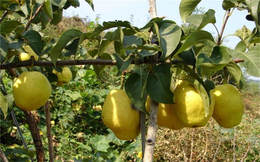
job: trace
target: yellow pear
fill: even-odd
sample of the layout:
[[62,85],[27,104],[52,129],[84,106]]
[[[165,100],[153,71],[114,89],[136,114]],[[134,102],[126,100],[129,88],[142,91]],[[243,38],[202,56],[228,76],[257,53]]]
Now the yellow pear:
[[174,98],[175,104],[172,105],[172,109],[178,119],[182,122],[185,127],[191,127],[189,128],[200,127],[205,126],[212,115],[214,107],[214,103],[215,103],[214,99],[211,99],[211,104],[209,108],[209,113],[206,117],[206,114],[204,106],[203,101],[199,93],[192,83],[189,82],[189,81],[181,80],[176,83],[176,86],[173,92],[174,94]]
[[223,84],[225,85],[220,85],[216,86],[213,92],[215,100],[215,105],[213,115],[213,117],[217,122],[220,126],[227,128],[231,128],[240,124],[241,121],[244,113],[244,107],[245,107],[243,99],[238,89],[234,86],[230,84]]
[[[171,104],[167,104],[159,103],[157,113],[157,125],[160,126],[175,130],[179,130],[183,128],[184,126],[176,116],[173,111],[171,106],[173,105]],[[146,102],[146,109],[148,112],[149,114],[150,110],[150,98],[148,95]]]
[[49,98],[51,94],[51,86],[47,78],[41,73],[37,71],[33,71],[29,72],[30,71],[25,71],[14,81],[13,88],[13,95],[16,106],[24,110],[31,111],[35,110],[41,107],[46,103]]
[[102,109],[102,119],[103,123],[115,133],[116,137],[122,140],[131,140],[136,138],[140,133],[140,117],[139,112],[131,107],[131,101],[128,97],[124,90],[111,90],[107,96]]
[[26,45],[23,47],[26,52],[22,52],[18,54],[20,55],[18,56],[20,61],[25,61],[30,60],[30,59],[32,55],[37,62],[39,58],[39,57],[31,48],[29,45]]
[[72,73],[70,69],[66,66],[64,68],[63,66],[62,72],[59,72],[54,69],[53,72],[53,73],[57,75],[58,78],[57,83],[56,85],[58,86],[62,86],[70,81],[72,77]]

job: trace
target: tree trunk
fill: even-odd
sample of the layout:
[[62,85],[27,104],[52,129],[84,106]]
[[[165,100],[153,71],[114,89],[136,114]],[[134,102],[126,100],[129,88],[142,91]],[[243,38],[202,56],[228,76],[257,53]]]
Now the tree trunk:
[[38,127],[33,115],[32,115],[30,111],[27,111],[23,110],[24,113],[26,118],[27,118],[27,122],[29,126],[30,131],[32,135],[34,143],[36,150],[37,162],[44,162],[45,160],[44,149],[42,143],[41,137],[40,136]]
[[[147,129],[147,133],[145,149],[143,161],[146,162],[152,162],[153,160],[154,149],[156,141],[157,125],[157,115],[158,103],[151,99],[150,100],[150,114]],[[151,19],[157,17],[156,4],[156,0],[149,0],[149,11]],[[150,35],[151,37],[153,33],[150,33]]]

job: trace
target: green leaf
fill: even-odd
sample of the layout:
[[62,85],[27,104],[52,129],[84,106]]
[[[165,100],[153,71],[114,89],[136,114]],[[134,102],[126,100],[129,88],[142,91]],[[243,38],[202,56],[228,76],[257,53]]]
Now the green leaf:
[[245,53],[233,50],[230,54],[233,56],[231,57],[242,59],[244,60],[244,62],[240,64],[242,66],[246,68],[246,72],[250,75],[257,77],[260,77],[260,57],[259,53],[260,49],[260,45],[258,43],[256,46],[251,48]]
[[75,39],[69,44],[64,48],[68,51],[63,54],[68,57],[72,55],[76,55],[79,44],[79,40],[81,39],[77,38]]
[[235,50],[242,52],[245,52],[246,50],[246,45],[244,41],[242,40],[236,45]]
[[241,89],[243,85],[243,80],[244,82],[243,78],[243,74],[240,67],[237,65],[237,63],[232,60],[233,61],[230,61],[228,65],[226,67],[229,73],[232,75],[236,82],[238,88]]
[[174,67],[177,68],[184,70],[188,75],[194,78],[198,81],[204,86],[208,93],[211,89],[215,88],[214,87],[214,83],[212,81],[206,80],[205,83],[203,81],[199,76],[192,68],[185,63],[184,62],[180,62],[176,64],[175,63]]
[[108,29],[116,27],[120,27],[118,26],[128,28],[130,30],[134,30],[132,31],[138,32],[139,30],[138,28],[134,27],[129,23],[131,22],[125,21],[110,21],[106,22],[103,22],[103,27],[102,25],[98,25],[95,29],[93,33],[93,36],[99,35],[102,32]]
[[259,27],[260,24],[260,13],[259,15],[260,11],[260,1],[258,0],[245,0],[246,5],[247,4],[249,11],[255,22]]
[[197,26],[197,30],[201,30],[203,28],[208,24],[210,23],[215,24],[216,22],[215,15],[215,11],[211,9],[210,9],[203,15],[192,15],[188,17],[187,18],[187,22],[190,23],[195,24],[193,25]]
[[220,70],[224,68],[230,61],[231,57],[230,56],[230,49],[224,46],[215,46],[212,53],[210,57],[208,57],[204,54],[200,54],[197,59],[197,69],[199,74],[202,75],[210,76],[214,74],[215,72]]
[[23,27],[23,24],[21,22],[13,20],[9,20],[11,21],[5,21],[0,24],[0,33],[3,34],[9,34],[17,28],[19,27]]
[[203,30],[199,30],[199,31],[194,32],[187,37],[185,41],[180,48],[176,53],[177,54],[178,54],[185,50],[191,46],[194,45],[199,42],[203,42],[201,43],[207,42],[204,40],[208,40],[214,42],[214,39],[212,35],[208,32]]
[[131,46],[127,46],[126,49],[130,49],[130,50],[132,49],[141,50],[139,49],[144,50],[149,50],[158,51],[162,51],[157,45],[153,44],[145,44],[143,45]]
[[222,4],[222,8],[225,10],[228,10],[236,6],[236,5],[235,1],[238,1],[236,0],[223,0]]
[[56,45],[52,48],[50,55],[52,63],[56,66],[56,64],[57,60],[60,55],[62,50],[65,48],[68,43],[69,42],[74,39],[77,38],[79,38],[81,36],[82,32],[76,29],[72,29],[68,30],[62,34],[59,40]]
[[184,51],[179,54],[180,59],[181,58],[189,65],[195,66],[196,62],[195,54],[194,54],[192,49],[187,50],[189,51]]
[[5,58],[8,52],[8,44],[5,38],[1,35],[0,36],[0,59],[1,57]]
[[47,16],[51,19],[53,19],[53,13],[51,0],[45,0],[45,3],[43,7],[43,10],[46,15],[49,15]]
[[245,26],[243,26],[242,29],[240,29],[236,30],[235,34],[233,34],[237,36],[242,40],[246,40],[250,38],[251,37],[251,33],[252,33],[250,29],[249,29]]
[[41,53],[45,45],[45,43],[41,36],[37,31],[33,30],[29,30],[25,32],[24,32],[23,36],[24,40],[25,38],[26,40],[30,46],[37,55],[41,55]]
[[94,7],[93,0],[85,0],[90,6],[94,12]]
[[186,18],[193,12],[196,7],[200,2],[202,0],[182,0],[180,4],[179,9],[180,15],[183,22],[186,23]]
[[146,89],[148,93],[149,96],[155,101],[160,103],[171,104],[173,103],[173,94],[170,90],[171,80],[171,76],[170,65],[166,64],[159,64],[161,65],[154,66],[152,70],[154,71],[150,73],[147,81]]
[[147,71],[146,73],[141,67],[140,70],[139,74],[137,73],[132,73],[127,79],[125,83],[125,90],[128,96],[132,102],[132,103],[135,107],[141,111],[146,112],[145,106],[146,98],[146,93],[145,89],[147,81],[148,75]]
[[159,33],[160,39],[159,44],[161,49],[163,50],[162,55],[160,59],[163,59],[167,58],[171,55],[178,45],[179,44],[182,33],[182,31],[178,25],[170,23],[163,23],[159,30],[160,35]]
[[103,152],[107,152],[107,150],[110,146],[109,145],[109,141],[108,141],[106,136],[102,135],[95,135],[94,137],[90,138],[90,142],[94,148],[98,151]]
[[119,27],[110,35],[109,40],[112,41],[116,41],[123,42],[124,34],[121,27]]
[[132,55],[124,60],[119,56],[117,55],[119,54],[114,53],[113,56],[115,57],[116,61],[116,63],[118,71],[118,75],[122,73],[122,72],[128,68],[134,58],[134,56]]
[[53,17],[50,23],[54,25],[56,25],[61,21],[63,13],[63,9],[61,8],[56,9],[58,10],[53,11]]
[[[135,46],[142,45],[143,41],[140,37],[134,35],[130,35],[128,36],[124,36],[123,43],[124,47],[131,46]],[[134,51],[133,49],[131,50],[126,50],[127,54],[128,55]]]
[[6,97],[5,98],[4,93],[3,95],[1,91],[0,93],[0,107],[4,115],[4,118],[6,118],[8,110],[8,103]]

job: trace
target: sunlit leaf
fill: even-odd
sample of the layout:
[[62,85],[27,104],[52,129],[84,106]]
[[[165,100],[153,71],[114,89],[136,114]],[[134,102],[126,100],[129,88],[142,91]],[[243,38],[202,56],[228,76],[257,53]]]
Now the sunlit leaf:
[[215,15],[215,11],[211,9],[210,9],[203,15],[192,15],[188,17],[187,18],[187,22],[194,24],[196,27],[197,25],[197,30],[199,30],[203,28],[208,24],[210,23],[215,24],[216,22]]
[[179,11],[181,18],[184,23],[186,23],[186,19],[194,10],[200,2],[202,0],[182,0],[179,7]]
[[159,44],[163,52],[162,51],[162,55],[160,59],[164,59],[170,56],[174,50],[175,50],[179,43],[182,33],[182,32],[178,25],[169,23],[163,23],[159,30],[160,35]]
[[204,40],[208,40],[214,42],[214,39],[212,35],[208,32],[203,30],[199,30],[199,31],[194,32],[187,37],[185,41],[180,48],[176,53],[177,54],[178,54],[185,50],[191,46],[196,44],[196,43],[200,42],[202,43],[206,41]]
[[240,59],[242,59],[245,61],[242,63],[240,63],[240,65],[246,68],[246,72],[250,75],[257,77],[260,77],[260,57],[259,53],[260,49],[260,45],[258,43],[256,46],[251,48],[246,52],[245,53],[233,50],[230,54],[232,55],[232,57]]
[[48,15],[48,16],[51,20],[53,17],[52,3],[51,2],[53,1],[49,0],[45,0],[45,3],[43,7],[43,10],[46,15]]
[[245,52],[246,50],[246,45],[244,41],[242,40],[236,45],[235,50],[242,52]]
[[248,6],[249,11],[255,22],[259,27],[260,24],[260,13],[259,15],[260,11],[260,1],[258,0],[245,0],[245,2]]
[[237,85],[237,87],[241,89],[243,85],[244,80],[243,79],[243,74],[240,67],[238,66],[236,62],[232,61],[230,61],[230,62],[226,67],[228,71],[232,76],[235,80]]

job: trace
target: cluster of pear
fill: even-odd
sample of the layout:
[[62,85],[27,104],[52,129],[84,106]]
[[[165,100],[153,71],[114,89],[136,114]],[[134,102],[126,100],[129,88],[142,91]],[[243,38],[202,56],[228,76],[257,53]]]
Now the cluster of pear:
[[[211,104],[209,106],[209,111],[206,115],[205,108],[203,102],[202,97],[198,91],[191,82],[183,80],[178,81],[174,90],[173,89],[174,97],[174,104],[167,104],[159,103],[158,110],[157,122],[159,126],[165,127],[170,129],[177,130],[181,129],[185,127],[191,128],[202,127],[206,125],[211,117],[213,117],[217,123],[221,126],[225,128],[231,128],[240,124],[244,113],[244,102],[242,97],[238,89],[234,86],[230,84],[217,85],[214,89],[210,91],[211,100]],[[149,110],[149,97],[146,106],[147,110]]]
[[[230,84],[219,85],[210,91],[211,103],[209,106],[209,112],[206,113],[202,97],[196,88],[191,82],[185,80],[181,80],[176,83],[175,89],[173,90],[174,96],[174,104],[167,104],[159,103],[158,108],[157,121],[157,125],[175,130],[181,129],[185,127],[190,128],[202,127],[206,125],[211,117],[213,117],[219,125],[225,128],[231,128],[240,124],[244,113],[244,103],[241,95],[238,89],[234,86]],[[135,139],[140,133],[140,119],[139,112],[132,107],[131,102],[124,90],[111,90],[107,96],[103,106],[102,115],[103,123],[114,132],[118,139],[127,140]],[[150,112],[150,99],[148,95],[146,103],[146,110]]]

